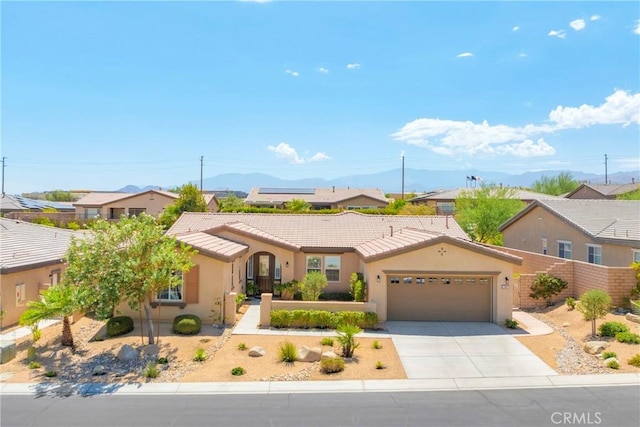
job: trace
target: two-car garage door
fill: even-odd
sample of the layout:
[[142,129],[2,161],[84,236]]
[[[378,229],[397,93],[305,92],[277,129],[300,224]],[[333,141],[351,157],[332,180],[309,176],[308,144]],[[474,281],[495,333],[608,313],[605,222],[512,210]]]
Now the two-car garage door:
[[471,321],[488,322],[492,321],[491,304],[492,277],[488,276],[451,276],[439,274],[397,274],[387,276],[387,320],[442,321]]

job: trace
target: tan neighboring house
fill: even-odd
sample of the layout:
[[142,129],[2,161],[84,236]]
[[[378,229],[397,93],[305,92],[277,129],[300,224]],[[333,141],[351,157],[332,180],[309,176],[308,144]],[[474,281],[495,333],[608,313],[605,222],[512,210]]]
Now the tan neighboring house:
[[581,200],[566,199],[562,200],[543,200],[535,201],[498,228],[504,234],[504,247],[613,267],[627,267],[634,261],[640,261],[640,201],[610,200]]
[[387,206],[389,201],[380,189],[335,188],[268,188],[263,187],[259,188],[253,188],[245,199],[245,203],[250,206],[278,208],[283,209],[287,203],[295,199],[301,199],[311,204],[312,210],[331,209],[340,209],[344,210],[374,208],[382,208]]
[[[455,200],[459,197],[462,192],[468,192],[472,193],[478,190],[477,186],[470,188],[459,188],[448,190],[439,190],[420,195],[408,200],[411,204],[431,206],[436,208],[436,213],[440,215],[453,215],[455,212]],[[514,194],[514,198],[519,199],[528,204],[536,200],[547,200],[562,199],[562,197],[539,193],[521,189],[513,188]]]
[[167,233],[198,250],[193,259],[195,267],[185,275],[183,284],[162,294],[161,317],[168,320],[181,313],[197,313],[204,321],[221,322],[226,296],[233,292],[246,292],[248,282],[254,284],[261,293],[272,293],[276,284],[296,280],[301,281],[307,272],[318,271],[326,274],[329,284],[325,292],[348,292],[351,273],[362,273],[367,283],[367,301],[374,304],[379,320],[411,320],[503,322],[505,318],[511,318],[512,290],[508,283],[515,266],[520,264],[521,258],[473,243],[452,218],[443,216],[398,216],[364,215],[353,211],[329,215],[184,213]]
[[[174,203],[179,196],[178,194],[166,191],[158,190],[149,190],[139,193],[105,192],[93,192],[74,203],[77,217],[85,220],[100,217],[104,219],[115,220],[119,219],[122,215],[129,216],[137,215],[144,213],[156,217],[160,216],[166,207]],[[214,194],[203,194],[208,207],[208,212],[216,212],[218,209],[218,201]]]
[[574,199],[606,199],[615,200],[618,196],[640,190],[640,183],[614,184],[589,184],[583,183],[573,191],[567,194],[565,198]]
[[23,221],[0,218],[0,276],[1,280],[0,297],[0,308],[5,314],[2,320],[3,328],[17,323],[21,314],[26,308],[27,301],[38,299],[40,291],[54,285],[60,281],[64,266],[62,259],[71,241],[72,236],[80,236],[81,232],[75,232],[70,230],[43,226]]

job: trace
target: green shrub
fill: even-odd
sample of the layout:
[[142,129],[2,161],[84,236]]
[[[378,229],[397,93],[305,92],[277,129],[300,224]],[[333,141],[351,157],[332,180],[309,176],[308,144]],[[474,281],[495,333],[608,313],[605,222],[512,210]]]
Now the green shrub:
[[331,337],[323,337],[321,341],[321,345],[326,346],[332,347],[334,344],[334,339]]
[[378,342],[380,341],[374,340],[372,344],[372,348],[375,349],[381,349],[382,347],[382,345]]
[[189,314],[183,314],[175,317],[173,321],[173,327],[172,329],[174,333],[182,335],[193,335],[198,334],[201,330],[202,324],[201,320],[197,315]]
[[326,358],[321,360],[321,372],[328,374],[340,372],[344,370],[345,364],[344,360],[338,357],[332,358]]
[[57,224],[50,219],[46,217],[37,217],[32,220],[32,224],[33,223],[46,226],[55,227],[56,225]]
[[247,349],[247,347],[245,343],[239,343],[237,347],[239,349],[237,350],[241,350],[243,351]]
[[378,322],[378,318],[376,313],[374,312],[364,312],[364,316],[363,323],[359,325],[357,325],[364,329],[371,329],[375,328]]
[[36,349],[34,346],[30,346],[28,349],[27,356],[27,360],[30,361],[30,362],[35,360],[37,356],[36,353]]
[[271,326],[275,328],[286,328],[290,327],[292,322],[292,318],[291,311],[285,310],[272,310],[270,314],[271,322]]
[[364,301],[365,293],[365,285],[363,273],[359,273],[353,272],[350,277],[350,293],[352,297],[353,301],[360,302]]
[[148,362],[145,368],[144,373],[144,377],[147,378],[157,378],[160,372],[156,364],[152,362]]
[[374,328],[378,322],[378,318],[376,312],[367,312],[345,311],[333,313],[325,310],[273,310],[270,315],[271,319],[271,326],[275,328],[301,327],[304,328],[335,328],[341,324],[354,324],[360,327],[369,329]]
[[615,337],[617,333],[622,332],[629,332],[629,328],[624,324],[620,322],[610,321],[612,322],[605,322],[598,327],[600,336]]
[[640,344],[640,335],[630,332],[620,332],[615,335],[615,337],[618,342],[632,344]]
[[537,275],[530,288],[531,290],[530,297],[537,300],[541,298],[545,299],[548,306],[552,305],[551,298],[555,295],[559,294],[563,290],[567,288],[568,284],[565,280],[545,273]]
[[39,362],[35,361],[30,361],[28,366],[30,370],[31,369],[37,369],[41,367],[41,364]]
[[607,367],[612,369],[616,369],[616,371],[619,367],[619,365],[618,361],[614,360],[609,360],[611,361],[607,362]]
[[518,325],[518,321],[514,319],[505,319],[505,326],[508,328],[512,329],[516,329]]
[[168,364],[168,362],[169,362],[167,357],[159,357],[157,360],[157,364]]
[[381,361],[377,361],[375,366],[377,370],[384,369],[386,367]]
[[628,364],[632,366],[639,367],[640,367],[640,353],[638,353],[630,359],[628,360]]
[[591,322],[592,336],[596,336],[596,319],[605,317],[608,312],[611,305],[611,297],[604,291],[596,289],[585,292],[580,298],[576,306],[576,307],[583,315],[584,319]]
[[322,273],[317,271],[313,271],[306,274],[303,279],[298,285],[299,289],[302,294],[302,299],[305,301],[317,301],[322,291],[328,284],[327,277]]
[[602,353],[602,358],[606,360],[606,359],[618,357],[616,353],[611,351],[607,351]]
[[71,221],[67,223],[67,228],[73,230],[78,230],[81,228],[79,224],[78,223],[74,221]]
[[286,363],[292,363],[296,360],[297,354],[296,346],[292,343],[287,341],[283,343],[280,343],[278,348],[279,360]]
[[331,328],[335,328],[335,318],[334,313],[329,312],[324,310],[311,310],[311,317],[314,327],[322,329]]
[[361,332],[363,330],[356,325],[350,324],[341,324],[337,329],[338,334],[337,339],[340,344],[342,348],[342,356],[346,358],[352,358],[355,350],[360,344],[355,342],[355,335]]
[[246,294],[242,293],[238,293],[235,298],[237,308],[236,309],[236,310],[243,304],[246,299]]
[[346,292],[328,292],[326,293],[324,292],[320,294],[319,299],[321,301],[353,301],[353,298],[350,293]]
[[246,372],[244,368],[239,366],[231,369],[231,374],[234,376],[240,376],[245,374]]
[[201,362],[206,360],[207,359],[207,355],[204,349],[200,348],[196,349],[193,359],[194,361]]
[[567,297],[565,300],[567,306],[569,310],[571,310],[575,309],[576,305],[576,301],[575,299],[571,297]]
[[52,370],[44,373],[44,376],[48,378],[58,377],[57,376],[57,372]]
[[110,338],[120,336],[126,334],[130,332],[134,329],[134,322],[132,318],[128,316],[116,316],[108,319],[106,326],[106,336]]
[[291,320],[291,326],[296,327],[304,328],[306,329],[310,327],[312,322],[311,319],[311,310],[293,310],[291,313],[292,322]]

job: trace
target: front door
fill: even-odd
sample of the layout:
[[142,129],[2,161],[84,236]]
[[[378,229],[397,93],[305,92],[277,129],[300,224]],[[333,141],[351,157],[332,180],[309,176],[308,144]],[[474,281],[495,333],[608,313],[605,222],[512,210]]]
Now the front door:
[[271,271],[272,256],[268,254],[258,254],[258,269],[257,284],[259,288],[260,293],[272,293],[273,291],[272,285],[273,281]]

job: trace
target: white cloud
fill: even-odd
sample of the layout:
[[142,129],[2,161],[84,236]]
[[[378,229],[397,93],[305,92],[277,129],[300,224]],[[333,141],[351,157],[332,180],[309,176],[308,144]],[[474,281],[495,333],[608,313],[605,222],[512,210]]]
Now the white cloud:
[[512,31],[516,32],[517,31],[521,28],[518,26],[514,26],[512,29]]
[[590,18],[591,21],[596,21],[600,19],[602,17],[599,15],[592,15]]
[[330,159],[330,157],[323,152],[319,152],[307,159],[304,158],[298,155],[297,151],[291,146],[285,142],[281,142],[276,146],[272,146],[270,145],[266,148],[270,151],[275,153],[276,157],[284,160],[292,164],[303,164],[309,162],[321,161]]
[[358,63],[351,63],[346,65],[346,68],[351,70],[358,69],[362,66]]
[[635,26],[633,33],[634,31],[634,34],[640,35],[640,21],[639,19],[636,23],[636,28]]
[[521,58],[525,58],[529,55],[526,53],[522,52],[518,54],[518,57]]
[[319,69],[318,67],[318,72],[325,74],[329,73],[329,70],[328,69],[324,67],[320,67]]
[[296,71],[294,71],[287,69],[285,72],[285,73],[290,75],[294,77],[298,77],[299,75],[300,74]]
[[[437,153],[450,156],[466,155],[471,156],[477,155],[494,156],[506,155],[524,157],[548,156],[555,154],[555,149],[540,136],[547,134],[551,134],[567,129],[577,129],[594,125],[628,125],[634,123],[640,124],[640,93],[632,94],[617,89],[602,105],[596,107],[585,105],[578,107],[558,107],[549,113],[550,123],[536,124],[526,124],[522,126],[491,125],[486,121],[479,123],[429,118],[421,118],[407,123],[399,130],[391,135],[394,139],[408,144],[425,148]],[[527,106],[533,105],[527,102]]]
[[554,36],[562,39],[566,38],[566,35],[564,30],[551,30],[550,32],[549,30],[548,36]]
[[576,31],[580,31],[584,29],[586,26],[584,19],[578,19],[571,21],[569,25]]
[[469,52],[464,52],[457,55],[458,58],[471,57],[473,56],[473,54]]

